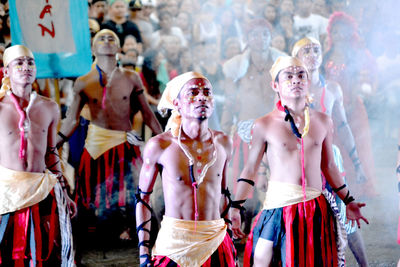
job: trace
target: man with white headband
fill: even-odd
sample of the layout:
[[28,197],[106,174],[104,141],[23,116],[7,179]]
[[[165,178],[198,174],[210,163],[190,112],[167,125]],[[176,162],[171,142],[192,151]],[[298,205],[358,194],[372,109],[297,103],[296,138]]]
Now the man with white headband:
[[67,193],[65,181],[62,175],[58,153],[56,147],[56,136],[60,115],[59,107],[55,102],[32,91],[32,85],[36,78],[36,67],[33,54],[28,48],[22,45],[15,45],[6,49],[3,56],[4,66],[4,76],[0,93],[0,118],[1,123],[0,136],[0,266],[72,266],[74,262],[70,216],[76,216],[76,206]]
[[[292,52],[292,56],[296,57],[302,61],[306,67],[309,73],[311,82],[309,90],[310,96],[314,99],[310,106],[313,109],[318,110],[332,117],[336,134],[333,140],[334,144],[340,142],[345,148],[354,166],[357,177],[352,178],[359,183],[366,183],[366,177],[362,165],[358,155],[353,135],[348,123],[345,110],[343,103],[343,93],[339,84],[333,81],[325,80],[323,76],[319,71],[322,61],[322,54],[321,45],[319,41],[311,37],[305,37],[295,43]],[[360,266],[368,266],[368,262],[364,244],[361,234],[357,231],[357,227],[350,222],[346,222],[345,205],[337,196],[337,202],[346,231],[348,239],[349,246]],[[343,160],[339,148],[333,144],[334,155],[336,164],[344,179],[345,170],[343,167]]]
[[[223,218],[229,222],[228,202],[229,194],[227,188],[226,169],[232,153],[232,144],[230,138],[221,132],[211,130],[208,126],[208,120],[214,109],[212,86],[204,76],[195,72],[187,72],[175,78],[168,83],[158,106],[159,110],[172,109],[172,114],[166,128],[166,132],[150,139],[146,145],[143,154],[144,163],[140,175],[136,209],[137,227],[141,266],[168,266],[180,266],[184,267],[195,266],[235,266],[236,253],[231,239],[227,232],[227,225]],[[161,173],[165,204],[165,214],[161,223],[161,227],[152,251],[152,260],[150,254],[150,232],[151,208],[149,204],[151,193],[159,171]],[[225,193],[224,203],[220,202]]]
[[[79,238],[77,250],[79,253],[84,245],[93,245],[93,239],[87,238],[89,229],[99,235],[104,247],[108,246],[115,240],[130,240],[135,233],[130,230],[134,227],[135,190],[142,161],[140,147],[143,143],[137,133],[133,129],[133,117],[137,112],[141,111],[144,121],[155,134],[162,133],[161,128],[143,93],[143,85],[139,76],[136,72],[118,66],[116,56],[120,49],[120,44],[117,35],[110,30],[104,29],[96,34],[93,39],[92,49],[96,58],[94,68],[87,74],[78,78],[74,85],[74,99],[67,112],[67,117],[63,122],[59,132],[58,145],[68,140],[78,126],[80,114],[85,104],[89,109],[91,118],[85,142],[85,147],[81,156],[80,165],[76,180],[76,199],[78,206],[77,238]],[[112,232],[108,227],[111,221],[113,226]]]
[[273,111],[255,121],[253,129],[248,160],[238,180],[238,188],[232,206],[232,228],[234,236],[244,237],[240,227],[240,211],[247,197],[252,190],[261,158],[266,153],[271,172],[263,208],[254,223],[246,248],[244,262],[250,266],[320,266],[344,266],[343,241],[338,234],[343,230],[335,215],[337,210],[333,208],[334,201],[330,201],[331,197],[322,186],[321,171],[347,206],[348,219],[357,221],[359,227],[361,219],[368,223],[359,211],[365,204],[355,202],[347,189],[334,162],[332,147],[332,122],[328,115],[310,109],[307,97],[310,82],[307,70],[303,63],[295,57],[284,56],[277,59],[270,71],[272,80],[271,85],[280,98]]

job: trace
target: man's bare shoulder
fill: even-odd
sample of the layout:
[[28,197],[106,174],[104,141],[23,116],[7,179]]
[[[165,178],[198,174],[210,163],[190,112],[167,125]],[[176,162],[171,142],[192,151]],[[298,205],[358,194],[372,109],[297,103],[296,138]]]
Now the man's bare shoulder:
[[136,82],[140,80],[140,76],[139,75],[136,71],[125,68],[120,68],[122,74],[130,79],[134,82]]
[[232,141],[230,137],[226,134],[224,132],[215,130],[211,130],[214,136],[214,139],[218,142],[222,144],[230,144]]
[[174,138],[169,130],[166,132],[162,133],[155,136],[149,139],[146,143],[145,149],[147,150],[154,151],[160,151],[164,150],[174,142]]
[[37,95],[36,98],[36,99],[39,104],[47,109],[52,109],[50,110],[55,111],[59,112],[59,107],[57,103],[54,100],[47,97],[41,95]]
[[74,84],[74,91],[78,93],[79,93],[83,90],[89,85],[93,82],[94,76],[96,74],[95,70],[91,70],[86,74],[77,78]]
[[276,122],[276,120],[281,118],[281,114],[275,110],[273,110],[265,115],[256,119],[254,123],[254,127],[260,129],[266,129],[272,126],[273,126],[274,122]]
[[331,116],[328,115],[322,112],[316,110],[310,109],[311,124],[313,121],[317,121],[325,125],[330,127],[332,125],[332,121]]

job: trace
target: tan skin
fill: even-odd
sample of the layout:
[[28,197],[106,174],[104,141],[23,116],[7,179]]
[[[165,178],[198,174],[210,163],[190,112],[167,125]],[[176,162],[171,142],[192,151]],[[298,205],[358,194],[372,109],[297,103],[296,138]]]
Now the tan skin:
[[[292,131],[288,122],[284,121],[285,113],[275,109],[272,112],[256,120],[252,138],[252,142],[247,162],[240,176],[254,181],[259,165],[267,144],[268,148],[266,153],[270,167],[271,175],[269,180],[301,185],[301,176],[300,154],[297,148],[298,143]],[[305,159],[305,169],[306,185],[322,191],[321,170],[328,181],[334,189],[340,187],[343,183],[342,179],[334,161],[332,147],[333,124],[329,116],[317,111],[310,110],[310,117],[311,123],[309,133],[304,139]],[[280,71],[278,81],[271,84],[275,92],[279,93],[283,105],[287,106],[299,127],[300,131],[304,128],[304,111],[309,84],[308,77],[305,68],[291,66]],[[268,266],[272,258],[273,241],[260,238],[255,249],[254,258],[255,262],[254,266]],[[368,223],[367,219],[361,215],[360,209],[365,203],[351,202],[346,209],[348,220],[355,220],[360,228],[360,219]],[[232,229],[235,236],[243,239],[244,235],[240,228],[240,213],[238,209],[232,209]],[[248,183],[238,183],[236,199],[241,200],[246,199],[252,188]],[[338,191],[339,198],[343,199],[347,193],[348,188]]]
[[[145,122],[155,134],[161,133],[162,129],[155,116],[149,107],[144,94],[135,95],[136,93],[144,88],[139,76],[136,72],[123,68],[116,68],[117,63],[115,56],[119,50],[119,45],[113,35],[106,33],[99,37],[93,45],[93,51],[96,56],[97,64],[102,71],[103,79],[103,83],[107,84],[105,109],[102,108],[102,101],[103,89],[99,81],[99,72],[95,69],[91,70],[88,74],[78,78],[74,85],[74,100],[68,111],[66,119],[63,122],[60,132],[69,138],[78,125],[80,114],[84,105],[88,104],[91,116],[91,123],[100,127],[112,130],[127,131],[132,130],[132,118],[135,109],[139,109],[142,113]],[[57,144],[62,142],[61,137],[58,137]]]
[[[200,161],[203,167],[212,160],[215,145],[217,161],[207,171],[203,181],[198,187],[197,195],[198,211],[198,220],[215,220],[221,218],[222,211],[221,206],[226,207],[226,200],[221,193],[221,189],[227,187],[226,175],[227,165],[231,158],[232,148],[232,143],[230,138],[221,132],[211,131],[208,127],[208,119],[211,115],[213,110],[212,87],[206,79],[192,79],[185,84],[174,103],[182,116],[182,126],[181,142],[195,159],[194,176],[198,177],[197,157],[201,157]],[[151,138],[147,143],[143,154],[144,164],[141,170],[139,184],[141,190],[147,192],[152,191],[160,166],[163,168],[161,172],[165,206],[165,216],[186,220],[195,220],[195,213],[193,189],[189,173],[189,164],[188,159],[178,144],[178,138],[173,136],[169,131]],[[149,210],[142,204],[138,202],[136,212],[137,226],[149,219],[151,215]],[[150,239],[149,234],[144,231],[139,231],[139,242]],[[141,194],[142,199],[149,204],[151,195]],[[149,253],[148,248],[140,246],[140,255]],[[206,85],[202,88],[190,88],[201,81]],[[149,229],[151,224],[147,223],[144,228]],[[202,152],[196,152],[200,148]],[[212,135],[214,144],[212,146]]]
[[[27,142],[25,159],[19,159],[20,139],[20,132],[18,127],[20,116],[10,95],[6,94],[0,101],[0,122],[2,126],[0,130],[0,165],[7,168],[18,171],[33,172],[45,172],[46,168],[52,168],[49,170],[56,174],[61,174],[61,168],[56,148],[56,140],[57,128],[60,118],[59,106],[53,101],[38,94],[25,117],[29,120],[30,126],[28,132],[25,136]],[[25,56],[12,60],[4,70],[4,76],[10,78],[11,87],[11,91],[17,99],[19,105],[22,109],[27,108],[31,97],[32,87],[36,77],[36,66],[33,58]],[[75,203],[70,199],[66,190],[64,188],[64,195],[70,210],[71,217],[75,216],[77,211]]]
[[265,84],[270,82],[269,70],[273,63],[269,49],[271,38],[269,31],[259,27],[255,27],[248,35],[248,44],[250,51],[250,59],[249,66],[245,75],[239,81],[234,82],[230,79],[226,79],[225,84],[225,88],[229,88],[225,94],[226,98],[226,102],[224,106],[221,121],[222,129],[226,132],[230,133],[234,114],[238,121],[253,119],[261,116],[273,108],[274,100],[274,95],[272,90],[265,88]]
[[[352,150],[355,146],[354,137],[348,124],[345,109],[343,103],[343,93],[339,84],[332,81],[326,81],[326,87],[324,100],[324,104],[326,108],[326,114],[332,117],[334,124],[336,130],[341,142],[342,142],[350,155],[351,159],[358,159],[358,151],[352,152]],[[313,104],[317,110],[321,110],[322,108],[320,104],[321,100],[322,92],[320,81],[320,77],[319,68],[322,62],[322,56],[321,47],[317,44],[308,44],[300,49],[297,56],[306,66],[310,74],[311,85],[309,91],[312,96],[313,96],[314,100]],[[357,174],[357,181],[365,181],[366,179],[363,168],[360,164],[359,166],[354,166]]]

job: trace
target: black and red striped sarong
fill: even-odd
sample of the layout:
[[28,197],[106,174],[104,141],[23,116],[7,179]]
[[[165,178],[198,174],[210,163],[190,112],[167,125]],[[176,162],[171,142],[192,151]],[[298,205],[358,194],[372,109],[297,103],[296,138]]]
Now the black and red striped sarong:
[[322,195],[314,199],[280,208],[261,211],[257,217],[253,225],[253,229],[246,244],[244,259],[244,267],[253,266],[254,251],[259,238],[263,238],[274,242],[271,266],[304,267],[318,266],[329,267],[334,267],[338,266],[338,262],[336,240],[336,227],[335,218],[326,199]]
[[[140,170],[142,163],[140,148],[129,143],[125,142],[108,150],[95,160],[90,155],[86,149],[83,150],[79,169],[76,181],[76,190],[75,201],[77,202],[79,210],[78,214],[79,226],[89,228],[82,231],[96,232],[100,222],[113,221],[123,226],[118,226],[113,223],[113,229],[105,229],[106,233],[112,231],[122,231],[127,228],[135,229],[135,193],[138,182]],[[109,226],[103,225],[107,228]]]
[[59,228],[59,221],[56,200],[53,189],[44,200],[32,206],[0,216],[0,266],[20,267],[29,266],[61,266],[61,258],[60,260],[61,250],[60,246],[61,242]]

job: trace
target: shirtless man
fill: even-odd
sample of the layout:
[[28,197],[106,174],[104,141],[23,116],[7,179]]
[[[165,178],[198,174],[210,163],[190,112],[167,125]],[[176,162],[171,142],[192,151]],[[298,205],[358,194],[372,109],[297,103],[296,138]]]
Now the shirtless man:
[[264,85],[270,83],[270,77],[268,72],[277,57],[285,54],[270,46],[271,42],[271,26],[265,19],[253,19],[247,26],[247,47],[243,53],[236,56],[224,63],[223,68],[224,74],[226,78],[226,103],[223,109],[221,124],[222,128],[225,132],[230,133],[232,125],[238,122],[257,118],[273,109],[275,95],[272,91]]
[[172,129],[149,140],[144,150],[144,164],[141,171],[138,190],[137,219],[141,266],[147,266],[150,262],[150,227],[151,209],[149,205],[150,197],[158,172],[161,172],[165,206],[165,214],[152,253],[154,266],[202,266],[235,266],[235,252],[233,244],[227,232],[227,226],[222,218],[229,219],[229,213],[226,209],[227,205],[227,197],[222,200],[223,194],[227,194],[226,168],[231,156],[232,148],[231,139],[221,132],[211,130],[208,126],[208,120],[214,110],[212,87],[209,81],[199,73],[193,72],[187,72],[175,78],[168,83],[158,106],[159,110],[172,109],[172,114],[166,129]]
[[[105,234],[110,234],[113,239],[116,233],[123,239],[131,239],[130,227],[134,225],[135,189],[142,161],[139,147],[142,143],[136,133],[132,131],[133,126],[132,117],[140,110],[146,123],[155,134],[162,133],[161,128],[154,114],[150,109],[143,94],[143,87],[138,73],[117,66],[116,55],[120,49],[119,39],[114,32],[105,29],[98,32],[93,39],[93,52],[96,58],[95,67],[87,74],[78,78],[74,85],[74,100],[68,110],[66,118],[63,122],[59,133],[58,145],[69,138],[78,125],[80,112],[86,103],[89,107],[91,119],[76,181],[76,199],[79,211],[78,226],[86,234],[88,227],[105,228]],[[111,231],[106,224],[115,219]],[[87,241],[82,235],[82,242]],[[101,237],[108,243],[104,235]],[[120,219],[122,213],[124,220]]]
[[[295,43],[292,52],[292,56],[299,58],[305,65],[309,73],[311,82],[309,92],[314,101],[310,105],[312,109],[318,110],[328,115],[332,118],[335,128],[336,135],[345,147],[354,165],[357,175],[356,180],[359,182],[365,182],[366,178],[357,152],[356,147],[352,133],[347,121],[346,115],[343,103],[343,94],[339,84],[328,80],[326,81],[319,71],[322,61],[322,54],[320,42],[312,37],[306,37]],[[348,240],[349,246],[360,266],[368,266],[368,262],[364,244],[361,234],[357,231],[355,226],[350,223],[346,223],[345,216],[345,208],[343,202],[337,199],[348,236]],[[336,163],[340,172],[344,173],[342,161],[339,148],[334,145],[333,149]]]
[[[284,53],[274,48],[270,47],[271,41],[271,26],[265,19],[254,19],[247,24],[247,47],[243,53],[236,56],[224,63],[223,70],[225,77],[224,85],[225,91],[225,104],[223,107],[221,118],[221,127],[224,132],[232,134],[233,138],[233,150],[232,171],[233,177],[237,177],[245,161],[245,156],[248,152],[248,138],[250,135],[251,127],[255,119],[272,110],[274,105],[275,93],[265,85],[271,82],[268,72],[275,60]],[[252,217],[256,214],[261,202],[259,199],[259,191],[255,190],[246,205],[245,223],[246,227],[245,231],[249,234]],[[266,176],[265,163],[260,170],[260,176]],[[232,192],[236,193],[236,184],[234,183]],[[257,182],[257,188],[263,186]]]
[[[360,228],[360,218],[369,223],[361,214],[359,209],[366,204],[355,202],[345,185],[334,162],[332,147],[333,124],[329,116],[314,110],[309,110],[306,98],[310,82],[306,68],[299,59],[291,57],[280,57],[273,65],[270,72],[273,81],[271,85],[274,91],[278,93],[280,100],[272,112],[256,120],[254,125],[250,150],[248,160],[241,174],[236,196],[237,200],[233,202],[232,219],[233,223],[232,228],[234,236],[242,237],[239,209],[251,191],[255,176],[262,157],[265,151],[267,156],[271,173],[263,209],[257,221],[248,242],[253,246],[252,251],[247,251],[244,261],[256,266],[269,266],[270,262],[274,266],[280,262],[284,266],[295,262],[301,266],[335,266],[344,264],[344,253],[336,243],[335,234],[341,230],[336,227],[335,216],[329,205],[333,203],[325,190],[322,195],[322,185],[321,172],[346,205],[347,216],[349,220],[356,220]],[[322,224],[312,224],[317,220]]]
[[[36,66],[32,52],[26,47],[22,45],[15,45],[6,49],[4,53],[4,76],[0,93],[0,168],[0,266],[22,266],[42,264],[46,266],[72,266],[74,262],[74,254],[72,250],[72,240],[71,227],[69,215],[76,216],[76,205],[68,196],[61,170],[56,144],[57,125],[60,119],[60,113],[58,105],[53,101],[37,94],[31,89],[36,77]],[[61,239],[60,232],[64,233]]]

